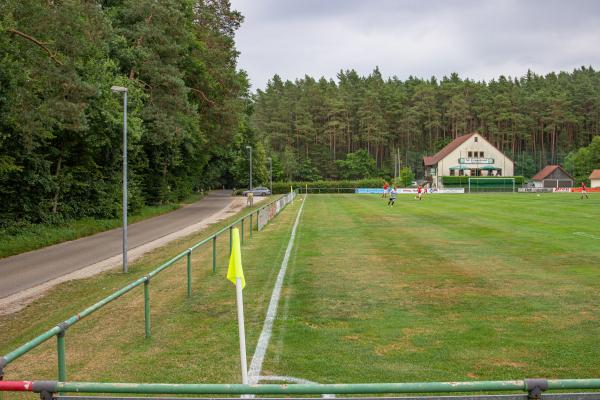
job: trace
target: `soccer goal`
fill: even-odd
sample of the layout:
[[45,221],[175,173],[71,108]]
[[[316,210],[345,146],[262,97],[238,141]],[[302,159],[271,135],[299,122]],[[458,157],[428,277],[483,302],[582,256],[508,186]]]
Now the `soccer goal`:
[[468,193],[477,192],[516,192],[516,185],[515,178],[509,177],[469,177],[468,180]]

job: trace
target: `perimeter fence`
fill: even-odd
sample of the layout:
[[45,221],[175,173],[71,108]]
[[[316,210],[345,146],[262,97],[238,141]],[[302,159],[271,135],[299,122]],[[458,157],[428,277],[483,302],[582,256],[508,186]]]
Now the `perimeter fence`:
[[12,351],[0,357],[0,394],[6,386],[6,382],[2,382],[5,370],[8,365],[53,337],[57,338],[56,352],[57,358],[58,380],[62,382],[67,381],[67,372],[65,338],[68,328],[142,284],[144,288],[144,319],[145,337],[151,337],[151,325],[150,314],[151,308],[149,292],[151,280],[161,272],[175,264],[179,260],[186,259],[187,293],[188,298],[192,296],[192,255],[195,250],[206,244],[212,244],[212,273],[216,272],[217,264],[217,238],[229,231],[229,251],[231,251],[233,228],[240,224],[241,243],[244,243],[244,234],[245,222],[248,220],[249,238],[252,238],[253,230],[258,227],[258,217],[262,210],[277,204],[277,213],[270,215],[269,220],[273,217],[296,197],[297,191],[292,192],[256,209],[249,213],[244,215],[225,227],[208,237],[200,241],[159,266],[144,276],[134,281],[82,311],[58,324],[35,338]]
[[[230,395],[268,395],[270,399],[286,399],[292,396],[320,395],[329,398],[339,395],[374,394],[394,394],[394,397],[352,397],[352,399],[371,400],[382,399],[417,400],[600,400],[600,392],[547,393],[550,391],[581,390],[600,390],[600,379],[562,379],[550,380],[537,378],[520,380],[504,381],[439,382],[348,384],[258,384],[253,385],[237,384],[179,384],[133,383],[66,382],[46,381],[18,381],[0,382],[0,391],[29,392],[39,393],[42,400],[62,399],[67,400],[124,400],[138,399],[141,397],[127,397],[126,394],[147,395],[163,395],[159,397],[142,397],[143,399],[182,400],[181,395],[205,395],[194,399],[207,399],[209,395],[225,396]],[[420,394],[412,397],[398,397],[397,394]],[[164,395],[175,395],[179,397],[165,397]],[[502,392],[505,394],[487,394]]]

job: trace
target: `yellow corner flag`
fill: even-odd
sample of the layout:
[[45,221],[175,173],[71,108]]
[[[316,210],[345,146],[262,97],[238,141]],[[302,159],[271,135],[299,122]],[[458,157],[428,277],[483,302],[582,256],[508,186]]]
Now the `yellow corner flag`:
[[246,285],[242,267],[241,253],[240,246],[239,231],[237,227],[232,230],[232,249],[229,264],[227,275],[227,279],[231,281],[235,286],[237,278],[241,278],[242,288]]

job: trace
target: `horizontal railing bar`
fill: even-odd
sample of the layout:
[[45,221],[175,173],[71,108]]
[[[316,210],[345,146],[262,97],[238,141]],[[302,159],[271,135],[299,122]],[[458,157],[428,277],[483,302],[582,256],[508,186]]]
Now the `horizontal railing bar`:
[[[528,400],[528,394],[499,394],[495,395],[475,395],[453,396],[408,396],[386,397],[348,397],[345,399],[358,400]],[[594,392],[590,393],[559,393],[543,394],[540,396],[541,400],[596,400],[600,399],[600,392]],[[58,400],[140,400],[140,397],[90,396],[63,396],[59,395],[52,398]],[[142,400],[239,400],[239,397],[143,397]],[[268,400],[289,400],[291,397],[269,397]],[[293,400],[315,400],[315,397],[294,397]]]
[[[463,396],[419,396],[411,397],[407,396],[395,397],[348,397],[344,399],[359,400],[527,400],[528,394],[509,395],[478,395],[471,396],[467,395]],[[53,398],[57,400],[140,400],[140,397],[88,396],[54,396]],[[142,400],[239,400],[241,397],[162,397],[143,397]],[[293,397],[293,400],[315,400],[315,397]],[[269,397],[268,400],[289,400],[289,397]],[[598,397],[600,393],[590,393]],[[587,400],[589,399],[576,399],[579,400]],[[590,398],[589,400],[594,400]]]
[[[56,392],[103,393],[185,394],[339,394],[382,393],[436,393],[469,392],[504,391],[513,390],[527,390],[527,386],[524,380],[516,380],[513,381],[441,382],[391,383],[324,384],[295,384],[291,385],[267,384],[252,385],[232,384],[172,384],[104,383],[82,382],[78,383],[66,382],[56,382]],[[548,389],[600,389],[600,379],[570,379],[568,380],[548,380]]]
[[267,207],[275,202],[280,200],[281,197],[247,214],[205,239],[159,266],[145,276],[140,278],[89,307],[52,328],[28,342],[1,357],[0,358],[0,375],[1,377],[3,367],[25,354],[29,351],[51,338],[102,307],[112,301],[118,298],[153,277],[185,256],[191,251],[222,233],[245,218],[257,211]]
[[[275,395],[306,394],[340,394],[415,393],[438,393],[512,391],[534,391],[539,390],[536,395],[542,394],[545,390],[562,390],[566,388],[577,389],[600,389],[600,379],[564,379],[548,380],[534,379],[499,381],[435,382],[381,383],[333,384],[179,384],[157,383],[115,383],[81,382],[33,381],[0,381],[0,390],[11,391],[55,392],[100,393],[172,394],[271,394]],[[600,394],[599,392],[594,394],[580,393],[581,398],[588,398]],[[564,393],[558,393],[553,398],[558,399]],[[480,399],[486,398],[479,395]]]
[[[437,382],[395,383],[348,384],[258,384],[254,385],[234,384],[169,384],[147,383],[108,383],[86,382],[59,382],[47,381],[33,382],[32,387],[34,391],[93,393],[127,393],[150,394],[228,394],[232,395],[245,394],[270,394],[274,395],[311,394],[410,393],[438,393],[467,392],[512,391],[527,391],[528,380],[512,380],[510,381]],[[535,380],[547,382],[547,389],[600,389],[600,379],[568,379],[564,380]]]

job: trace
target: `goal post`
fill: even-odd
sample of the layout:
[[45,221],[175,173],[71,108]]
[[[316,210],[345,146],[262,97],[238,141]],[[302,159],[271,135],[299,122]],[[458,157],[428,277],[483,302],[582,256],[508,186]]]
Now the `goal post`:
[[468,177],[468,193],[479,191],[507,191],[516,192],[516,181],[514,177]]

